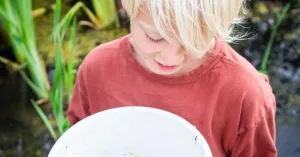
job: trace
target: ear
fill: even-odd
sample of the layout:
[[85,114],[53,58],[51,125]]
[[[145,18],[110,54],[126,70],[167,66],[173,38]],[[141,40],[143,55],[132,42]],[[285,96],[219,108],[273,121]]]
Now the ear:
[[118,2],[121,2],[121,6],[120,13],[123,17],[127,17],[127,7],[125,1],[126,0],[121,0]]
[[125,5],[125,0],[121,0],[122,8],[126,10],[127,10],[126,3]]

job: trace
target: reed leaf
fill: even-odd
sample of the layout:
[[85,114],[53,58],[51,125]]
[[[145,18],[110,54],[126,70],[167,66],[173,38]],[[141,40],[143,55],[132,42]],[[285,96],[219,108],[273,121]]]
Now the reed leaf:
[[[1,1],[0,14],[0,18],[4,21],[3,26],[4,30],[8,33],[9,38],[12,45],[13,51],[17,59],[18,64],[23,64],[21,63],[26,62],[27,68],[29,72],[30,76],[25,79],[30,86],[34,88],[34,92],[35,90],[37,96],[41,98],[48,98],[49,83],[46,76],[46,71],[43,62],[39,57],[36,45],[34,27],[31,10],[31,0],[24,1],[20,0],[15,1]],[[31,85],[34,84],[34,86]]]
[[31,102],[33,105],[38,114],[41,118],[45,125],[49,131],[51,135],[53,138],[54,139],[56,140],[57,138],[57,136],[49,120],[45,114],[39,106],[35,101],[31,100]]

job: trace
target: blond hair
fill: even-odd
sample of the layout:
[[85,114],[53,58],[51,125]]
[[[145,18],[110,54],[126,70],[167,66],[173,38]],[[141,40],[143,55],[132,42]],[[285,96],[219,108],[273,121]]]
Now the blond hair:
[[172,30],[176,37],[185,48],[194,55],[200,57],[204,54],[198,54],[208,49],[209,44],[214,37],[227,42],[232,42],[241,39],[242,35],[234,34],[233,29],[235,25],[242,23],[241,11],[243,8],[243,0],[123,0],[128,14],[131,20],[134,20],[140,10],[141,5],[146,5],[149,10],[150,15],[153,19],[155,25],[162,37],[171,42],[172,41],[165,31],[168,30]]

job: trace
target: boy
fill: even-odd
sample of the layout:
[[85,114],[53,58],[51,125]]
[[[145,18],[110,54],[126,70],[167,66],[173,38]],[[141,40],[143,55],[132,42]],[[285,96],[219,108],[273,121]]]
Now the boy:
[[85,59],[79,68],[73,96],[68,112],[68,116],[72,125],[89,115],[112,108],[131,105],[137,105],[157,108],[177,114],[196,126],[207,141],[212,151],[214,157],[223,157],[227,156],[236,157],[274,157],[278,154],[275,145],[275,113],[276,105],[273,93],[266,77],[257,72],[255,68],[225,43],[239,38],[231,35],[231,25],[235,23],[243,4],[243,0],[123,0],[122,3],[131,20],[131,34],[95,48]]

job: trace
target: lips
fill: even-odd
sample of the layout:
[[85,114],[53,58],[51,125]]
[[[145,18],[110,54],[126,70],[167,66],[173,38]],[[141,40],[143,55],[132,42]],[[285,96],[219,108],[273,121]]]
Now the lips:
[[168,66],[170,65],[164,65],[156,61],[155,61],[159,67],[160,69],[165,70],[172,70],[176,68],[177,66],[178,65],[174,65]]

